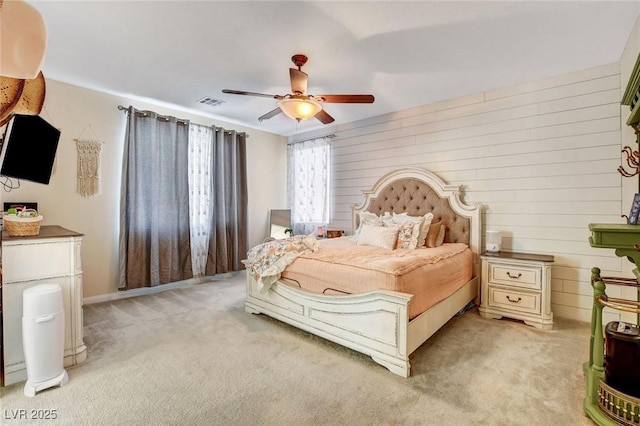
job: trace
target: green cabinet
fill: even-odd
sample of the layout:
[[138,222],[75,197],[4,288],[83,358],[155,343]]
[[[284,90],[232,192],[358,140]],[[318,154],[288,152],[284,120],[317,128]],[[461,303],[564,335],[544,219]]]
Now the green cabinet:
[[614,224],[590,224],[589,228],[592,234],[589,240],[592,247],[614,249],[617,256],[626,258],[637,266],[633,271],[635,278],[608,277],[601,276],[601,270],[597,267],[592,268],[591,282],[594,292],[591,327],[589,359],[583,365],[586,381],[586,393],[583,406],[586,415],[599,425],[640,425],[640,399],[625,394],[607,384],[604,372],[604,343],[602,311],[605,306],[614,309],[640,314],[640,302],[636,301],[610,298],[606,294],[606,285],[619,285],[630,286],[639,288],[640,273],[638,269],[640,262],[640,226],[636,225]]
[[[620,257],[627,257],[630,261],[636,265],[640,265],[640,225],[616,224],[590,224],[589,228],[593,235],[589,238],[590,246],[598,248],[604,248],[615,249],[615,254]],[[640,272],[637,266],[633,271],[636,279],[640,279]]]

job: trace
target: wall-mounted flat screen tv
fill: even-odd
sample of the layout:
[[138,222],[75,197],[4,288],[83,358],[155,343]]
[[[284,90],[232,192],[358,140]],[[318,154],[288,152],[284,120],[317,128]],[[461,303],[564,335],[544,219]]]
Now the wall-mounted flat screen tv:
[[39,116],[15,114],[9,121],[6,128],[2,144],[0,158],[0,176],[3,176],[45,184],[49,184],[60,135],[60,131]]

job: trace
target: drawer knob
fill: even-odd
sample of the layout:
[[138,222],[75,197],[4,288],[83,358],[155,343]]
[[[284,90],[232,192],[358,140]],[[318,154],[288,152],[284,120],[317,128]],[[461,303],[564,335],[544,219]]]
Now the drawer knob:
[[517,300],[513,299],[512,300],[508,294],[506,297],[509,302],[514,303],[518,303],[522,300],[521,297],[518,297]]
[[516,276],[515,274],[513,275],[509,272],[507,272],[508,277],[514,279],[519,279],[522,275],[522,273],[518,273]]

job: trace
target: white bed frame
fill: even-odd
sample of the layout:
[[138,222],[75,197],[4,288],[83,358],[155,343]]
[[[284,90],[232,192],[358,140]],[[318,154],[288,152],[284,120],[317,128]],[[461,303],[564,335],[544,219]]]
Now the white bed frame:
[[375,361],[399,376],[410,377],[410,354],[421,345],[457,313],[479,296],[479,253],[481,229],[480,216],[480,206],[464,204],[460,199],[460,187],[446,184],[430,171],[414,168],[408,168],[389,173],[381,178],[370,191],[363,191],[365,198],[362,204],[352,207],[352,229],[356,230],[356,221],[359,212],[367,210],[371,201],[389,184],[409,177],[427,183],[442,199],[447,199],[455,213],[470,220],[469,245],[473,253],[474,275],[464,286],[447,298],[413,319],[409,320],[409,304],[413,295],[389,291],[376,291],[362,294],[346,295],[321,295],[300,290],[277,281],[265,292],[260,292],[251,270],[247,270],[247,290],[245,310],[250,313],[262,313],[308,332],[370,356]]

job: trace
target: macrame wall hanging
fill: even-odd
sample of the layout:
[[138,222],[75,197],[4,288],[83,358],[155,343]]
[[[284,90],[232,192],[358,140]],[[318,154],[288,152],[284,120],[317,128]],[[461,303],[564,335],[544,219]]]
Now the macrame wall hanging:
[[100,193],[101,158],[102,142],[100,141],[81,139],[75,139],[77,150],[77,193],[85,197],[87,197]]

